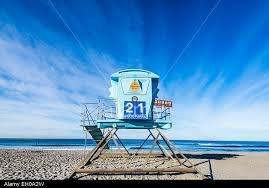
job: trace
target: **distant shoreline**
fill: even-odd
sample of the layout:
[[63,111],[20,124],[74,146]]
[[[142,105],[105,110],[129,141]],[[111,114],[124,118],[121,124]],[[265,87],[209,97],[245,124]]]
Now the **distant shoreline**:
[[[254,152],[259,152],[263,153],[269,152],[269,142],[264,142],[254,141],[256,142],[248,141],[209,141],[197,140],[193,141],[187,140],[172,140],[172,141],[176,147],[184,152],[188,152],[215,153],[231,153]],[[85,146],[85,139],[0,139],[0,149],[32,149],[55,150],[84,150]],[[123,144],[125,145],[127,149],[138,149],[144,140],[140,139],[122,139]],[[94,147],[96,144],[92,139],[88,139],[86,144],[86,148],[90,149]],[[146,150],[150,150],[152,143],[152,139],[144,144],[142,149]],[[115,149],[117,147],[114,142],[110,142],[110,147]],[[161,141],[159,142],[163,145],[166,145]]]

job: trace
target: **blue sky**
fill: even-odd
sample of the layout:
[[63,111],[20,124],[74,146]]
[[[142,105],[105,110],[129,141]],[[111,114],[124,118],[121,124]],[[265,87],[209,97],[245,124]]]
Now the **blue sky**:
[[[166,133],[174,139],[245,140],[269,140],[269,57],[269,2],[265,0],[222,0],[203,26],[200,31],[178,61],[177,58],[218,0],[148,0],[144,1],[132,0],[51,0],[73,32],[81,42],[81,47],[59,17],[48,0],[2,0],[0,6],[0,137],[69,138],[83,138],[83,133],[79,126],[80,116],[79,103],[94,100],[98,97],[108,97],[109,76],[119,70],[129,68],[140,68],[149,70],[159,75],[162,79],[171,66],[176,62],[174,67],[160,84],[159,97],[173,100],[173,128]],[[126,132],[125,137],[138,137],[133,133]]]

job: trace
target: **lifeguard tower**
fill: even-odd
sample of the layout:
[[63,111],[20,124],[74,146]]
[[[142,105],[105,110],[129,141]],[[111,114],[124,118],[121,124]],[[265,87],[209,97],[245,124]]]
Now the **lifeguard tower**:
[[[111,87],[109,88],[110,94],[109,99],[99,99],[97,103],[83,103],[84,110],[82,114],[82,126],[84,130],[89,132],[96,143],[96,147],[89,152],[71,174],[69,178],[73,178],[77,173],[98,174],[140,174],[181,173],[191,173],[202,174],[167,138],[161,131],[172,128],[172,123],[170,119],[171,114],[170,110],[172,106],[172,101],[158,99],[157,95],[159,91],[158,86],[159,76],[149,71],[137,69],[127,69],[115,73],[111,75]],[[132,152],[126,148],[116,132],[121,129],[136,129],[145,130],[149,132],[148,136],[136,151]],[[118,168],[110,169],[106,168],[94,167],[94,161],[104,155],[112,157],[119,156],[125,158],[124,168]],[[156,156],[160,156],[165,160],[169,159],[176,164],[171,167],[159,168],[149,164],[149,158]],[[146,158],[145,163],[141,168],[126,167],[127,160],[134,160],[142,157]],[[147,152],[139,153],[144,145],[152,136],[152,147]],[[115,144],[121,152],[117,156],[111,148],[111,143]],[[161,153],[153,152],[156,145]],[[189,166],[185,165],[189,162]],[[123,148],[124,153],[121,153]],[[90,168],[86,166],[93,166]]]
[[110,97],[115,101],[116,111],[116,118],[103,120],[97,120],[97,127],[101,129],[109,128],[126,129],[154,129],[152,128],[168,129],[172,127],[172,123],[162,118],[154,118],[153,110],[154,102],[157,97],[159,76],[151,72],[143,70],[132,69],[130,70],[125,70],[114,73],[111,77]]

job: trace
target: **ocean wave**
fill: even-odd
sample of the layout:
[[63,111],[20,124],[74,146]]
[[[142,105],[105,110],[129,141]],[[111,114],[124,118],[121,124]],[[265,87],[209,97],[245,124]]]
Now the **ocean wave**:
[[[66,147],[70,146],[73,147],[71,146],[76,147],[83,147],[86,145],[82,144],[39,144],[35,145],[29,145],[35,147],[36,146],[37,147],[41,146],[39,147],[59,147],[68,146]],[[95,144],[88,144],[85,146],[95,146]]]
[[241,144],[223,144],[207,143],[198,143],[199,146],[212,147],[250,147],[261,148],[259,147],[265,148],[269,148],[269,145],[257,145]]
[[143,149],[151,149],[151,146],[144,146],[140,148],[140,146],[130,146],[132,147],[128,147],[128,149],[140,149],[138,148]]

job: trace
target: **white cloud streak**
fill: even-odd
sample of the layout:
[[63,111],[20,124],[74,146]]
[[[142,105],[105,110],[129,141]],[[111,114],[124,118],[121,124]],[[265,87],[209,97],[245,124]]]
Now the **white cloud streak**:
[[[108,96],[108,88],[99,86],[104,85],[102,78],[93,70],[87,67],[82,67],[83,63],[76,59],[65,54],[60,51],[43,44],[36,41],[32,44],[23,39],[16,31],[11,28],[6,28],[1,32],[0,39],[0,89],[1,93],[0,98],[0,130],[1,128],[0,137],[4,137],[65,138],[79,137],[83,136],[81,127],[79,127],[81,110],[78,104],[82,102],[95,101],[97,97],[103,96],[104,97]],[[104,67],[104,73],[110,75],[114,70],[115,61],[109,56],[89,49],[89,60],[97,63]]]
[[[259,69],[260,64],[254,61],[236,81],[229,87],[225,84],[226,78],[224,74],[220,73],[212,82],[208,82],[209,78],[198,71],[190,78],[184,82],[180,81],[176,81],[168,87],[168,91],[173,91],[174,95],[170,95],[170,99],[173,99],[174,103],[173,115],[174,127],[168,131],[172,138],[181,139],[189,139],[224,140],[268,140],[269,136],[269,118],[268,114],[269,110],[269,103],[268,99],[269,93],[269,71]],[[267,61],[267,55],[262,61]]]

